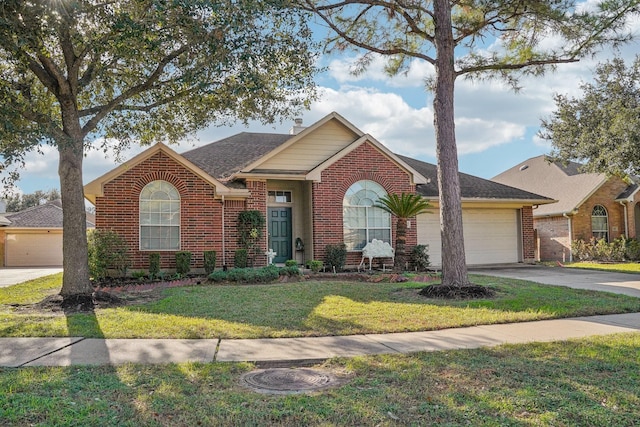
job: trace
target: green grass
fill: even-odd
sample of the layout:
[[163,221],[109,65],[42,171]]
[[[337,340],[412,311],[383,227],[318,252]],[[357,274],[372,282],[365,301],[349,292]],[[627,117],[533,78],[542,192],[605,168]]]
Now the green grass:
[[584,262],[576,262],[574,263],[566,264],[565,267],[587,269],[607,271],[629,273],[640,273],[640,263],[606,263]]
[[60,287],[60,275],[33,282],[33,289],[20,295],[10,287],[0,291],[0,337],[69,336],[120,338],[246,338],[319,336],[430,330],[486,324],[526,321],[555,318],[640,311],[640,298],[536,284],[531,282],[472,275],[473,282],[496,288],[497,297],[483,300],[448,301],[427,299],[416,294],[424,283],[369,283],[312,281],[286,284],[225,286],[213,285],[166,289],[157,301],[144,304],[97,310],[91,314],[73,314],[30,312],[8,305],[14,298],[21,298],[22,303],[36,302]]
[[503,346],[489,349],[463,350],[405,355],[385,355],[330,360],[320,367],[347,379],[341,386],[309,395],[265,395],[252,392],[239,386],[240,375],[254,368],[249,364],[188,364],[151,366],[129,365],[110,367],[72,367],[0,369],[0,416],[3,426],[195,426],[200,425],[215,426],[294,425],[317,426],[353,425],[366,426],[432,425],[457,426],[634,426],[640,418],[640,396],[637,391],[640,380],[640,332],[561,342]]
[[55,294],[60,291],[62,280],[62,273],[51,275],[32,280],[8,287],[0,288],[0,305],[13,304],[25,304],[38,302],[47,296]]

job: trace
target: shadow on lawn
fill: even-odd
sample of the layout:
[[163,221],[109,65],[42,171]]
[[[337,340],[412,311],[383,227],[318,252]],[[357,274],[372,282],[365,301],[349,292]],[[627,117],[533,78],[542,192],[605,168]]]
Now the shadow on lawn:
[[[305,329],[304,323],[318,314],[318,308],[336,298],[344,299],[355,304],[365,304],[378,302],[387,303],[408,303],[431,304],[428,299],[416,295],[413,301],[400,300],[396,292],[411,286],[417,291],[425,285],[421,284],[410,285],[398,283],[337,282],[329,284],[323,281],[265,285],[233,285],[225,286],[215,285],[168,289],[164,290],[162,298],[154,302],[136,306],[124,306],[126,310],[232,322],[249,323],[256,326],[281,328],[291,318],[290,327]],[[336,326],[342,328],[356,325],[334,320]]]

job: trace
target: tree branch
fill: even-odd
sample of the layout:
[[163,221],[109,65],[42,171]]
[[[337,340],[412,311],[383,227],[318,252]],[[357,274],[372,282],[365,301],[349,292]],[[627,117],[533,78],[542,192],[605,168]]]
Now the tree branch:
[[95,129],[100,121],[118,106],[126,100],[131,98],[152,87],[159,79],[168,64],[188,50],[189,46],[185,45],[169,54],[159,62],[153,73],[143,82],[130,88],[118,96],[102,107],[83,127],[83,136],[85,136]]

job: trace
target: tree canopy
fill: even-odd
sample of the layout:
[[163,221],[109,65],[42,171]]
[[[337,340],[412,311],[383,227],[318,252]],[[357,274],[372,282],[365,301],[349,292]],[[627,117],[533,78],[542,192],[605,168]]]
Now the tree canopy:
[[175,142],[210,124],[227,124],[237,119],[270,122],[284,115],[292,115],[314,97],[315,58],[311,34],[301,11],[292,7],[288,0],[192,0],[188,1],[140,0],[7,0],[0,4],[0,151],[5,167],[22,162],[26,153],[46,143],[56,147],[60,155],[59,172],[64,214],[63,260],[64,274],[61,294],[65,297],[91,293],[88,271],[82,172],[82,160],[87,149],[100,149],[116,153],[131,143]]
[[636,57],[628,66],[622,58],[617,58],[598,65],[595,71],[594,81],[581,84],[582,96],[575,97],[559,94],[555,96],[556,110],[549,118],[542,120],[541,137],[552,142],[552,158],[561,162],[574,161],[582,163],[585,171],[619,175],[636,174],[640,173],[640,55]]
[[497,78],[503,79],[516,89],[521,75],[539,75],[559,64],[577,61],[585,55],[593,53],[604,44],[618,44],[630,40],[631,36],[626,26],[626,17],[637,12],[640,0],[606,0],[594,2],[580,2],[573,0],[542,1],[536,0],[421,0],[409,1],[387,0],[297,0],[314,13],[332,31],[327,40],[327,48],[331,51],[354,49],[362,54],[356,64],[355,73],[366,71],[375,55],[384,55],[386,59],[386,73],[393,75],[407,71],[413,60],[425,61],[433,66],[434,74],[425,76],[427,87],[434,92],[433,106],[438,176],[443,262],[443,286],[469,286],[465,258],[457,151],[455,132],[454,93],[455,81],[459,76],[479,80]]
[[17,194],[8,196],[5,200],[6,204],[6,212],[18,212],[31,207],[38,206],[44,202],[53,201],[61,198],[58,189],[45,190],[37,190],[33,193],[25,194]]

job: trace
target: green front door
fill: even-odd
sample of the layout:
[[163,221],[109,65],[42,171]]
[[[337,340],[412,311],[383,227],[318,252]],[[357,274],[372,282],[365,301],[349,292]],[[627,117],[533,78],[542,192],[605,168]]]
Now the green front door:
[[291,208],[287,207],[281,208],[268,208],[268,213],[269,221],[268,225],[269,241],[269,247],[277,254],[273,261],[275,263],[283,263],[287,260],[292,259],[292,231]]

